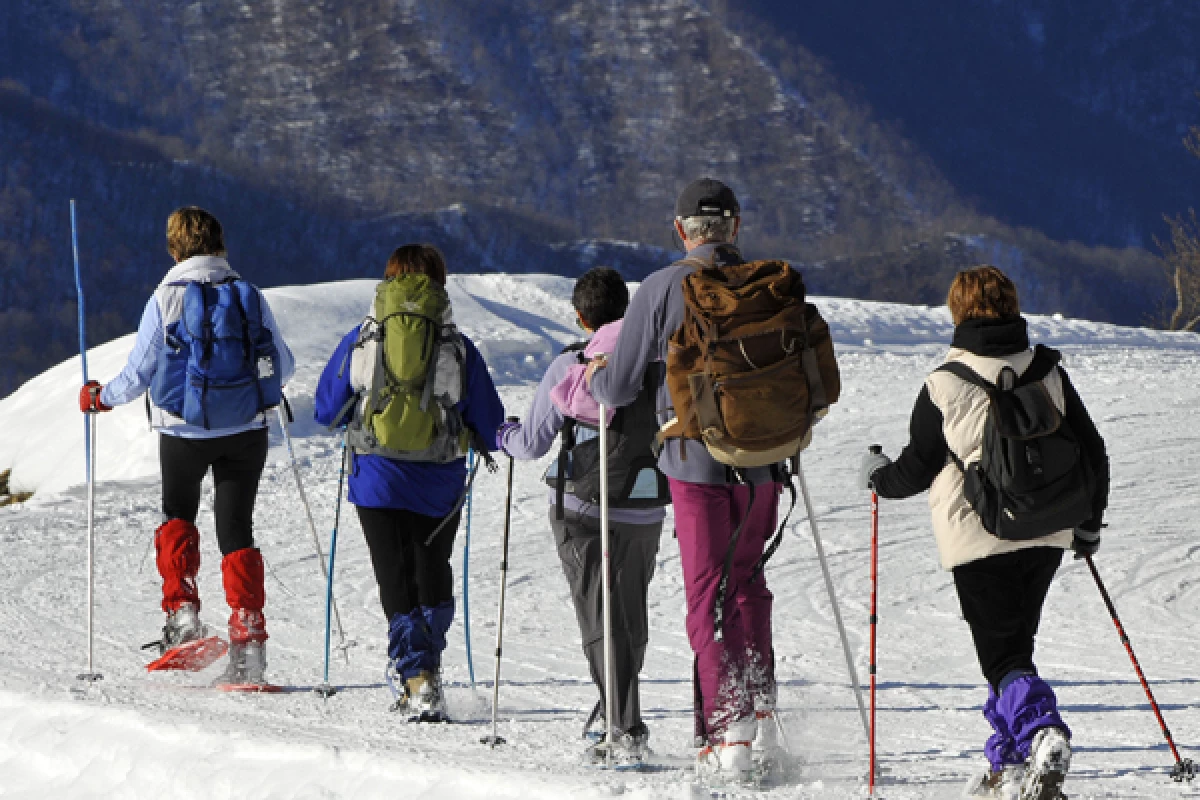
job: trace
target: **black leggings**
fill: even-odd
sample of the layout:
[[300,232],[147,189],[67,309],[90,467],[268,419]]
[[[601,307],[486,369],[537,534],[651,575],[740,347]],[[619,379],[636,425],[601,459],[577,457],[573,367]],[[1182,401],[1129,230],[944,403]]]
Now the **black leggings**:
[[1035,637],[1039,626],[1043,605],[1053,578],[1062,560],[1063,549],[1048,547],[1035,547],[980,559],[954,568],[953,575],[963,614],[970,627],[978,659],[984,675],[994,689],[1010,671],[1019,670],[1036,674],[1033,658]]
[[450,562],[461,512],[456,512],[446,523],[431,543],[426,545],[429,536],[442,522],[443,518],[426,516],[412,511],[356,506],[366,540],[380,593],[381,604],[389,621],[396,614],[407,614],[419,607],[431,608],[453,600],[453,574]]
[[188,439],[164,434],[160,436],[160,460],[162,476],[162,508],[166,519],[182,519],[194,525],[198,513],[203,479],[211,467],[214,477],[216,534],[222,555],[253,546],[253,515],[259,482],[265,465],[268,448],[268,431],[264,428],[213,439]]

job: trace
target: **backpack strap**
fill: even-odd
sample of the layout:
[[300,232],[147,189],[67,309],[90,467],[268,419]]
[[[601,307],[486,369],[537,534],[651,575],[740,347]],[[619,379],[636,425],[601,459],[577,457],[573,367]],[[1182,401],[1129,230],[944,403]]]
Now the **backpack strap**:
[[1045,380],[1061,361],[1061,352],[1039,344],[1034,349],[1034,358],[1023,374],[1018,379],[1017,386],[1022,386]]
[[954,375],[964,381],[990,393],[996,390],[996,386],[982,377],[974,370],[964,363],[956,361],[949,361],[938,367],[935,371],[940,372],[946,372]]
[[576,446],[576,422],[573,418],[567,417],[561,432],[562,440],[557,460],[557,479],[555,489],[555,518],[560,521],[565,518],[564,509],[565,488],[567,481],[567,472],[570,460],[570,451]]
[[786,526],[797,504],[798,496],[794,480],[796,472],[793,462],[798,461],[798,455],[785,462],[783,466],[777,465],[771,465],[771,474],[773,480],[784,485],[790,493],[790,506],[779,525],[777,531],[770,544],[756,563],[748,580],[752,583],[764,569],[767,562],[774,554],[780,546],[782,542]]
[[254,358],[255,346],[251,340],[249,319],[239,290],[235,282],[230,281],[230,289],[233,301],[241,317],[243,353],[244,359],[250,366],[254,379],[254,383],[258,400],[257,405],[259,413],[265,413],[265,403],[258,372],[258,368]]

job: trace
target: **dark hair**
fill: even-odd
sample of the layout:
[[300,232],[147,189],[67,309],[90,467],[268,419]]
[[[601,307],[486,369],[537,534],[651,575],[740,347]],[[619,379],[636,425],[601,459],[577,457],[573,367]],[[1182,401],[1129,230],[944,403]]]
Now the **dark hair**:
[[616,269],[601,266],[593,268],[580,277],[575,285],[572,297],[572,303],[586,325],[593,330],[623,317],[629,303],[629,292],[624,280]]
[[171,213],[167,221],[167,250],[178,263],[199,255],[224,256],[226,252],[221,224],[212,214],[198,207],[191,206],[180,208]]
[[1014,283],[1000,270],[994,266],[984,265],[956,273],[948,293],[947,302],[954,324],[958,325],[966,321],[979,318],[996,319],[1017,316],[1020,312],[1017,289]]
[[385,272],[385,279],[393,278],[401,274],[420,274],[427,275],[435,282],[444,287],[447,281],[447,269],[444,258],[437,248],[428,244],[409,244],[397,248],[389,258]]

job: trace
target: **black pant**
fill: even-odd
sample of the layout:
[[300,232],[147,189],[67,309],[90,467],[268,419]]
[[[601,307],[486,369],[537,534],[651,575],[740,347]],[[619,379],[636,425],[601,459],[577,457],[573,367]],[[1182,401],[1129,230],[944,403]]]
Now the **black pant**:
[[[617,685],[615,730],[628,731],[641,723],[639,677],[648,641],[648,587],[653,576],[663,522],[639,525],[610,522],[612,612],[614,677]],[[602,574],[603,553],[598,519],[567,511],[564,520],[557,520],[553,506],[549,516],[563,570],[569,584],[591,676],[603,699],[605,682],[604,666]]]
[[264,428],[213,439],[189,439],[164,434],[160,436],[160,461],[162,476],[162,508],[166,519],[182,519],[194,525],[198,513],[203,479],[211,467],[213,473],[215,492],[215,515],[218,544],[223,555],[254,546],[253,533],[253,515],[259,482],[265,465],[268,448],[268,431]]
[[358,507],[357,511],[366,540],[379,589],[382,606],[389,621],[396,613],[407,614],[419,607],[431,608],[453,600],[453,574],[450,562],[461,513],[456,511],[428,546],[426,541],[444,518],[432,517],[405,510]]
[[963,614],[970,627],[980,665],[984,675],[994,690],[1006,674],[1016,669],[1036,673],[1033,660],[1034,644],[1046,595],[1064,554],[1061,548],[1037,547],[980,559],[954,568],[953,575]]

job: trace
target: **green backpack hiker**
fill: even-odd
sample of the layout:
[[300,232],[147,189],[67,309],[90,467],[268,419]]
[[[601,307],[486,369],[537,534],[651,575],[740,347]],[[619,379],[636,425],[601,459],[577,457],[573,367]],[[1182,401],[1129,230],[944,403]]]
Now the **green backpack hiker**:
[[425,275],[403,274],[379,283],[371,315],[364,322],[351,357],[351,384],[358,392],[353,402],[356,409],[347,429],[347,444],[355,454],[379,455],[405,461],[448,463],[466,455],[470,435],[456,407],[465,394],[465,344],[453,321],[447,290]]

